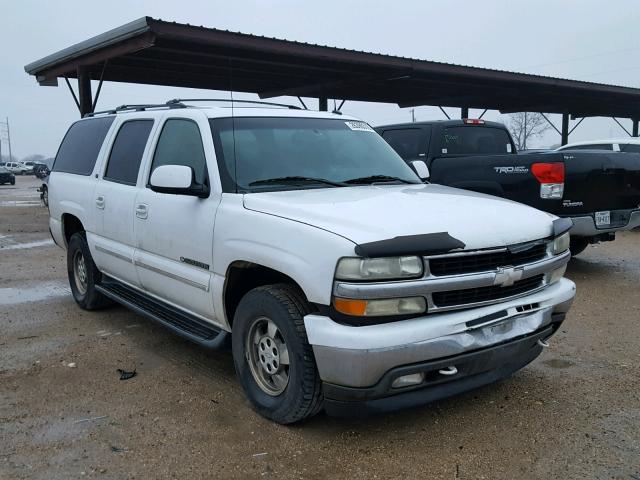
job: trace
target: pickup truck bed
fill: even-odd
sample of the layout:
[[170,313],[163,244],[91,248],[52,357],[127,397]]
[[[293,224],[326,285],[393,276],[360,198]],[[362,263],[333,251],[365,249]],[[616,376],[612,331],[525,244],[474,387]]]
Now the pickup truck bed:
[[[472,120],[454,120],[387,126],[376,129],[406,161],[424,160],[429,168],[431,182],[494,195],[526,204],[561,217],[571,217],[575,224],[571,232],[574,253],[579,253],[590,243],[613,239],[616,231],[640,226],[640,154],[588,150],[518,154],[508,131],[502,124]],[[543,184],[557,185],[554,195],[543,194]],[[552,171],[551,177],[544,177]]]

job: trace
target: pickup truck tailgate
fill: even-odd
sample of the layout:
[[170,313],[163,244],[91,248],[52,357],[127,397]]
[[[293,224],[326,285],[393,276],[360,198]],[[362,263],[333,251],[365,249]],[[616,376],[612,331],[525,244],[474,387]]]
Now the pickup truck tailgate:
[[583,150],[576,152],[568,150],[563,152],[565,167],[565,183],[562,210],[562,215],[568,215],[637,208],[640,204],[640,154],[593,151],[588,152]]

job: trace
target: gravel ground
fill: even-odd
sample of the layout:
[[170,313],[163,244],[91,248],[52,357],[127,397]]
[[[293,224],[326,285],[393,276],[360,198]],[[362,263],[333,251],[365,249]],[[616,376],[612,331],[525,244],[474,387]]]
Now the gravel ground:
[[[623,233],[615,242],[593,246],[570,263],[567,275],[578,284],[578,295],[566,322],[541,357],[509,380],[435,404],[356,422],[330,418],[322,414],[301,425],[283,427],[264,420],[250,409],[235,379],[230,351],[210,352],[189,343],[121,307],[90,313],[76,307],[67,288],[65,253],[48,241],[47,210],[38,206],[35,177],[18,177],[16,187],[0,186],[0,479],[136,478],[307,478],[553,479],[611,479],[640,480],[640,294],[640,232]],[[119,381],[118,368],[138,371],[134,379]]]

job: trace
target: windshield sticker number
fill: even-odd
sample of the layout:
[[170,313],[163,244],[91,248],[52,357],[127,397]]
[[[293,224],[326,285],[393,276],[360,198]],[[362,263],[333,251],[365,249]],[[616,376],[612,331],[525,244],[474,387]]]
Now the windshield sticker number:
[[346,126],[355,131],[359,131],[374,132],[374,131],[366,122],[358,121],[345,121]]

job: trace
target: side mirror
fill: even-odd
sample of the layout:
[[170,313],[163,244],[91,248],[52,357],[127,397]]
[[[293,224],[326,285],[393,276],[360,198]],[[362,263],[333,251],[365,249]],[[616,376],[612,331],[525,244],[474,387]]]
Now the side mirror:
[[423,180],[427,180],[430,178],[430,174],[429,169],[425,162],[421,160],[418,160],[410,162],[412,167],[419,177]]
[[184,165],[164,165],[156,168],[153,172],[150,179],[150,188],[154,191],[161,193],[196,196],[204,199],[209,196],[209,189],[207,185],[194,183],[194,173],[192,168]]

